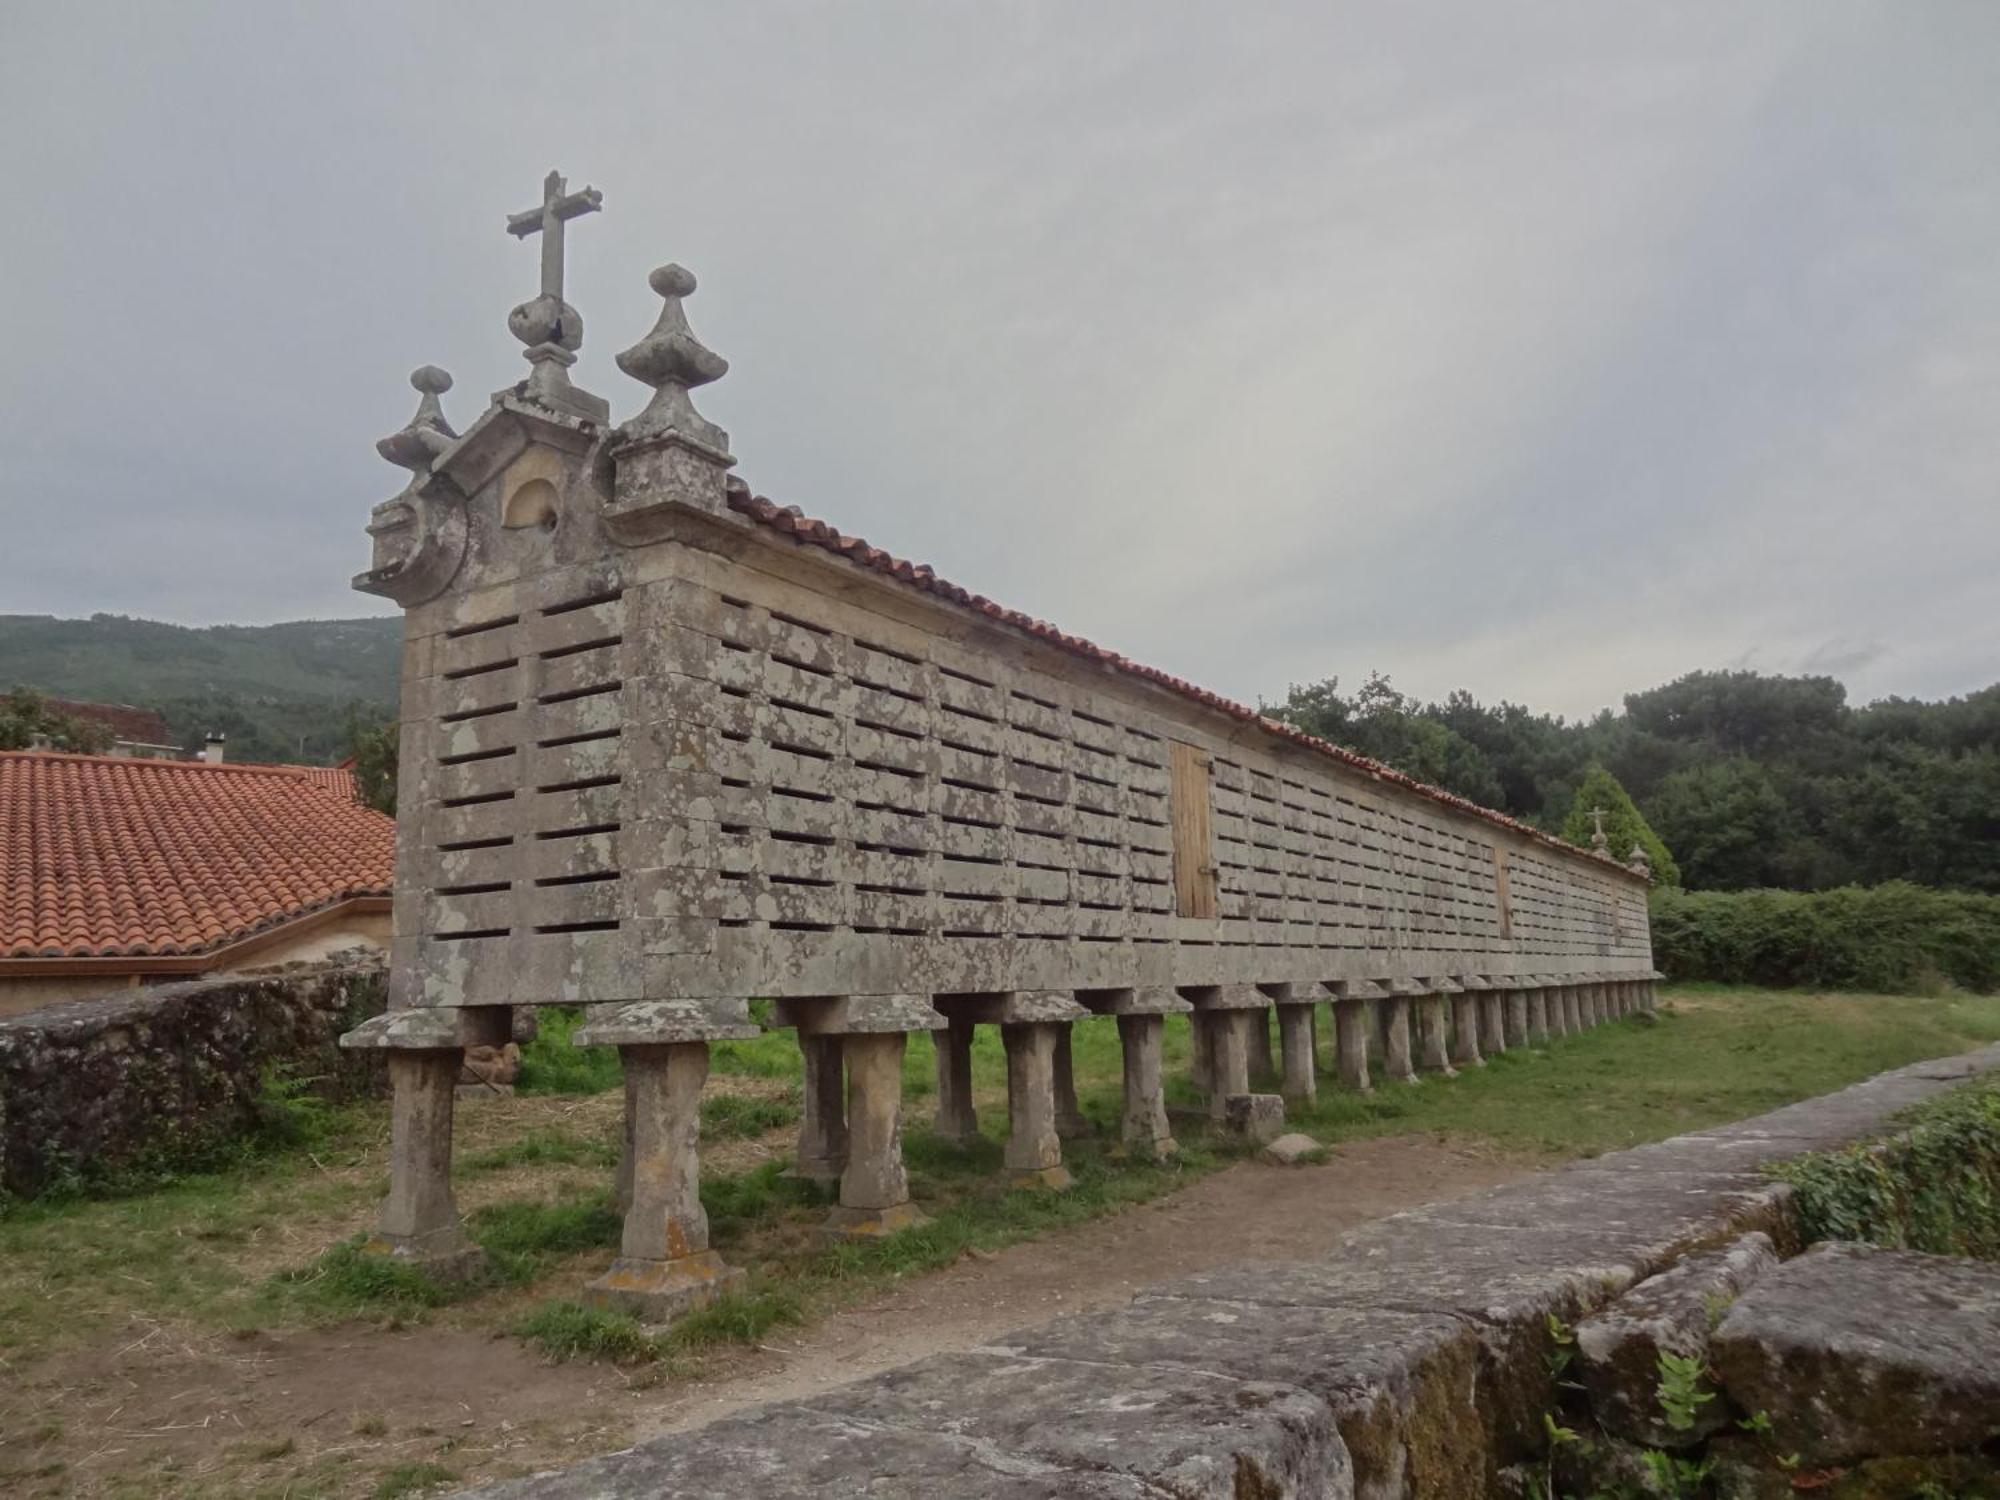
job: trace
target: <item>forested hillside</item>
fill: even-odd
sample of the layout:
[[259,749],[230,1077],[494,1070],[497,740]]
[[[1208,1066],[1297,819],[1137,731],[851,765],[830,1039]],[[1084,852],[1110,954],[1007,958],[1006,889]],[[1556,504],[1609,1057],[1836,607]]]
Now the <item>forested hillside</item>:
[[185,627],[100,613],[84,620],[0,614],[0,693],[19,685],[72,699],[133,704],[162,710],[178,743],[194,749],[209,729],[227,734],[231,760],[327,763],[345,754],[350,716],[373,722],[393,712],[399,672],[401,621],[398,616],[244,626]]
[[1854,709],[1840,683],[1825,677],[1776,677],[1747,672],[1701,672],[1626,698],[1624,711],[1573,724],[1512,704],[1485,705],[1461,690],[1440,703],[1414,703],[1377,674],[1350,697],[1333,680],[1293,690],[1268,712],[1432,782],[1551,829],[1559,828],[1578,784],[1594,762],[1613,772],[1673,854],[1692,889],[1820,888],[1903,879],[1927,885],[2000,892],[2000,685],[1939,703],[1892,699]]

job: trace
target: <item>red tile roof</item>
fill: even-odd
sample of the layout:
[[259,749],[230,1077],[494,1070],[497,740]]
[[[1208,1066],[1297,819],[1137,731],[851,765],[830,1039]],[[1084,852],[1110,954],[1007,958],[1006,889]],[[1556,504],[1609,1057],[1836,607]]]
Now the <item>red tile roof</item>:
[[727,499],[735,511],[804,545],[814,546],[980,613],[1095,663],[1145,680],[1216,711],[1255,725],[1276,738],[1317,751],[1377,780],[1485,820],[1570,855],[1593,858],[1610,869],[1629,874],[1626,867],[1461,796],[1417,780],[1390,767],[1152,667],[1137,662],[938,577],[930,565],[908,562],[801,512],[797,507],[782,507],[731,478]]
[[154,710],[123,704],[109,704],[55,698],[48,700],[50,707],[60,713],[96,724],[109,731],[117,740],[148,745],[170,745],[175,742],[162,715]]
[[394,823],[326,784],[334,773],[297,767],[242,766],[29,752],[0,753],[0,959],[199,954],[353,896],[387,896],[393,887]]

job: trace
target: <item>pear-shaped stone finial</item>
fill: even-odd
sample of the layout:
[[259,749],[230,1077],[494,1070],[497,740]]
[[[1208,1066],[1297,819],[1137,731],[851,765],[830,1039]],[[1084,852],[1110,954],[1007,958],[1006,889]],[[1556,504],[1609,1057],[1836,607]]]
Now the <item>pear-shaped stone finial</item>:
[[1638,873],[1651,877],[1652,869],[1649,856],[1642,843],[1635,842],[1628,858],[1628,867]]
[[697,289],[694,274],[676,263],[654,269],[648,283],[664,302],[653,329],[632,347],[615,356],[620,370],[655,389],[647,408],[619,430],[626,441],[676,435],[727,458],[727,433],[695,412],[688,391],[718,379],[729,370],[726,359],[704,346],[691,330],[682,302]]
[[402,429],[380,440],[376,445],[378,453],[389,462],[411,471],[413,483],[425,477],[436,459],[457,440],[458,435],[443,415],[440,397],[452,387],[452,377],[444,369],[424,364],[411,373],[410,383],[421,395],[416,411]]

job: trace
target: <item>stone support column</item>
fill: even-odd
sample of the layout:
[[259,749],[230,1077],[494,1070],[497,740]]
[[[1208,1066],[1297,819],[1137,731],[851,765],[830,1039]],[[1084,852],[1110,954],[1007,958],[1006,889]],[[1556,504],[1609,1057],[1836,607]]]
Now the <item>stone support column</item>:
[[845,1166],[847,1139],[844,1094],[843,1053],[839,1036],[800,1034],[798,1038],[803,1062],[800,1135],[795,1172],[800,1179],[828,1185],[837,1183]]
[[1229,1009],[1214,1011],[1211,1022],[1211,1049],[1212,1081],[1210,1093],[1210,1115],[1219,1120],[1226,1117],[1226,1099],[1250,1093],[1249,1060],[1249,1034],[1252,1022],[1262,1018],[1262,1010]]
[[1164,1099],[1162,1061],[1164,1015],[1151,1013],[1118,1014],[1117,1022],[1122,1046],[1124,1087],[1121,1138],[1123,1149],[1134,1157],[1158,1159],[1174,1155],[1178,1148],[1171,1135]]
[[1457,1068],[1478,1067],[1484,1064],[1480,1043],[1480,1010],[1484,994],[1470,989],[1451,997],[1453,1018],[1452,1031],[1451,1063]]
[[707,1219],[699,1198],[700,1097],[709,1071],[709,1047],[706,1040],[665,1044],[621,1045],[619,1051],[630,1085],[633,1166],[630,1203],[625,1214],[619,1255],[607,1272],[584,1289],[586,1302],[623,1311],[648,1322],[667,1322],[712,1302],[743,1283],[744,1272],[726,1265],[709,1246]]
[[1062,1163],[1061,1140],[1057,1129],[1055,1061],[1059,1034],[1068,1028],[1058,1022],[1003,1023],[1001,1030],[1007,1058],[1010,1128],[1004,1159],[1011,1180],[1018,1185],[1064,1189],[1071,1185],[1071,1176]]
[[1053,1075],[1055,1126],[1060,1138],[1066,1140],[1084,1139],[1092,1134],[1092,1127],[1080,1109],[1075,1086],[1072,1049],[1073,1024],[1066,1022],[1060,1024],[1055,1034],[1053,1057]]
[[1311,1004],[1282,1004],[1277,1007],[1282,1061],[1282,1094],[1289,1103],[1310,1105],[1316,1097],[1316,1061],[1313,1037],[1315,1006]]
[[1448,1003],[1445,994],[1433,992],[1422,995],[1417,1002],[1420,1031],[1420,1051],[1419,1066],[1426,1071],[1438,1072],[1447,1077],[1456,1076],[1449,1059],[1448,1034]]
[[1552,992],[1546,984],[1539,984],[1529,993],[1530,1019],[1530,1040],[1533,1045],[1546,1045],[1553,1037],[1550,997]]
[[392,1124],[389,1192],[381,1207],[377,1230],[364,1245],[364,1250],[408,1262],[441,1279],[460,1279],[477,1271],[484,1262],[483,1252],[465,1234],[454,1196],[451,1179],[454,1100],[463,1052],[457,1048],[446,1050],[391,1050],[386,1061],[392,1092]]
[[1260,1008],[1247,1013],[1249,1017],[1245,1032],[1249,1072],[1253,1083],[1264,1083],[1273,1079],[1277,1071],[1272,1048],[1269,1008]]
[[970,1019],[958,1018],[950,1020],[946,1031],[932,1033],[937,1055],[938,1104],[935,1119],[935,1131],[943,1138],[959,1146],[970,1145],[978,1139],[979,1129],[972,1094],[972,1051],[976,1027]]
[[867,1237],[883,1235],[925,1221],[911,1201],[901,1150],[901,1099],[903,1060],[907,1044],[906,1032],[852,1032],[844,1037],[848,1077],[848,1154],[840,1185],[840,1200],[826,1228],[833,1234]]
[[1195,1088],[1206,1096],[1213,1093],[1212,1035],[1211,1013],[1196,1009],[1189,1018],[1191,1036],[1190,1059],[1190,1080]]
[[1525,1049],[1530,1045],[1530,1008],[1528,991],[1520,988],[1510,988],[1503,993],[1507,1047]]
[[1478,995],[1481,1053],[1496,1057],[1507,1049],[1505,1030],[1505,1007],[1507,991],[1495,988]]
[[1343,996],[1334,1000],[1334,1009],[1339,1076],[1343,1086],[1357,1093],[1372,1093],[1369,1063],[1370,1000],[1364,997]]
[[1418,1081],[1412,1060],[1411,1045],[1411,995],[1393,993],[1382,1003],[1384,1015],[1384,1038],[1383,1069],[1386,1080],[1413,1084]]
[[1563,1021],[1564,1034],[1568,1036],[1579,1036],[1583,1030],[1579,987],[1573,983],[1562,986],[1559,992]]

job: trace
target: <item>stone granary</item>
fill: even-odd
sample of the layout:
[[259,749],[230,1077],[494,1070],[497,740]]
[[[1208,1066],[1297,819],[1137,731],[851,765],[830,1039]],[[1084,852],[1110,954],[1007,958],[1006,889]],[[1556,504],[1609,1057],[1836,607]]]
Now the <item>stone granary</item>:
[[391,1010],[347,1039],[386,1050],[394,1084],[393,1180],[375,1245],[448,1271],[472,1259],[450,1192],[450,1117],[461,1049],[506,1039],[514,1006],[587,1006],[580,1039],[621,1049],[629,1104],[623,1252],[594,1295],[658,1318],[711,1299],[733,1274],[710,1249],[698,1191],[698,1106],[712,1041],[756,1034],[748,1001],[765,996],[805,1053],[800,1172],[839,1182],[830,1232],[871,1235],[916,1222],[900,1152],[902,1058],[912,1032],[934,1033],[943,1132],[975,1131],[969,1087],[973,1028],[999,1025],[1010,1069],[1008,1169],[1024,1182],[1062,1185],[1062,1138],[1083,1128],[1068,1067],[1071,1022],[1116,1015],[1126,1060],[1122,1141],[1133,1152],[1172,1151],[1160,1066],[1164,1018],[1192,1012],[1198,1081],[1218,1117],[1254,1129],[1279,1101],[1252,1093],[1277,1008],[1285,1092],[1313,1092],[1315,1007],[1331,1003],[1342,1082],[1368,1088],[1372,1052],[1392,1079],[1476,1065],[1481,1056],[1651,1003],[1646,877],[979,597],[742,486],[726,434],[695,411],[689,394],[728,368],[693,335],[682,307],[696,279],[676,264],[652,272],[660,318],[617,362],[654,394],[623,424],[568,378],[583,329],[561,286],[564,225],[601,202],[550,174],[542,203],[507,226],[542,238],[542,289],[509,316],[532,370],[459,435],[443,417],[444,371],[419,368],[417,414],[378,447],[412,479],[373,513],[374,565],[354,582],[407,610]]

